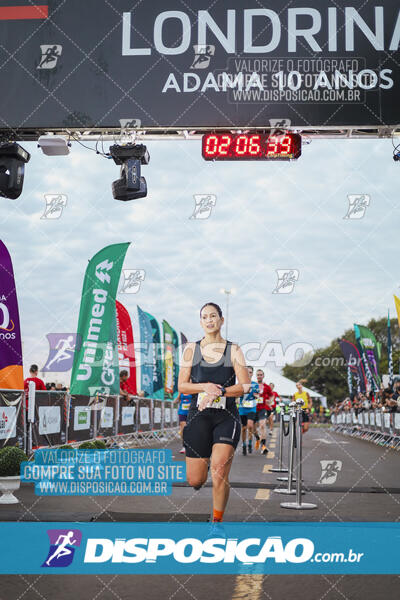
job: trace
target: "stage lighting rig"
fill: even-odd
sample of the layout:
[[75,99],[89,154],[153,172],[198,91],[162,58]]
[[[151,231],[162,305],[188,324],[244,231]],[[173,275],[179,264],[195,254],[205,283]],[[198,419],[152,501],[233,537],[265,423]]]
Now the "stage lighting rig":
[[112,187],[113,197],[118,200],[125,201],[141,198],[147,196],[147,186],[145,178],[141,174],[141,165],[149,164],[150,156],[145,145],[139,144],[132,144],[120,145],[114,144],[109,150],[111,156],[116,164],[121,166],[119,179],[113,182]]
[[16,142],[0,142],[0,196],[12,199],[18,198],[22,191],[23,186],[25,165],[30,159],[30,154],[25,150]]

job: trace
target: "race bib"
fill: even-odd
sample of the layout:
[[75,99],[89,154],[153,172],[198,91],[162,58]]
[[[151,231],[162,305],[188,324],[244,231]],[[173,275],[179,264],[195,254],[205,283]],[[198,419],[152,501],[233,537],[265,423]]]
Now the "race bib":
[[261,404],[265,401],[264,400],[262,396],[257,396],[257,404]]
[[190,408],[190,402],[188,403],[182,403],[181,406],[181,410],[188,411]]
[[251,400],[243,400],[242,405],[243,408],[253,408],[255,407],[254,400],[250,399]]
[[[220,409],[225,409],[226,407],[226,397],[222,396],[217,396],[212,403],[209,408]],[[199,406],[199,404],[204,397],[207,396],[207,392],[203,392],[198,394],[197,402],[197,406]]]

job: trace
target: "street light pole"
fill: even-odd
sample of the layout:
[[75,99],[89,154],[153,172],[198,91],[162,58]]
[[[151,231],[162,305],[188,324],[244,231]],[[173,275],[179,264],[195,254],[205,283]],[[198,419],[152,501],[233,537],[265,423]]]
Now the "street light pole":
[[229,309],[229,296],[232,294],[233,290],[231,289],[229,290],[225,289],[221,289],[221,292],[226,294],[226,312],[225,327],[225,331],[226,339],[228,339],[228,327]]

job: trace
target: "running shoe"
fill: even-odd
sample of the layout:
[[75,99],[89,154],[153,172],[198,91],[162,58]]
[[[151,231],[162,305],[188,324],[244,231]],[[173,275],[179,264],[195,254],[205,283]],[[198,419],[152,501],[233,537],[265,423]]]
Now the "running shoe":
[[256,440],[255,445],[255,450],[257,451],[259,449],[260,445],[260,441],[258,440]]
[[252,444],[248,444],[248,453],[251,454],[252,452]]
[[185,447],[181,447],[183,448],[179,451],[180,454],[184,454],[185,452]]
[[246,456],[247,453],[246,446],[244,443],[242,447],[242,452],[243,456]]
[[226,539],[227,537],[226,533],[222,524],[223,523],[217,522],[210,523],[209,533],[208,531],[207,539],[216,538],[221,538]]
[[273,431],[269,431],[269,435],[272,436],[273,435]]
[[261,449],[261,454],[266,455],[268,453],[268,449],[264,444]]

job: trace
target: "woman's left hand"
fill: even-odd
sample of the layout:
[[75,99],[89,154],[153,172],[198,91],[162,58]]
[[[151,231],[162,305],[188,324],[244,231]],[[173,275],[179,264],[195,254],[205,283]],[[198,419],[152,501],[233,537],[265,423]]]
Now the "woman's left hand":
[[198,406],[198,410],[201,411],[211,406],[214,400],[217,396],[218,395],[205,395],[201,400]]

